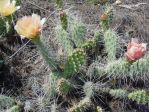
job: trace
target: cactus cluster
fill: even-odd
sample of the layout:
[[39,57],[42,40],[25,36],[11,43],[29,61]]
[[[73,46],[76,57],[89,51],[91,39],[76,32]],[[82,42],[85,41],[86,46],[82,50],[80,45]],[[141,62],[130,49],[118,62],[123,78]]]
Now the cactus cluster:
[[[51,71],[50,75],[48,75],[47,81],[39,85],[35,81],[31,81],[32,84],[31,88],[33,92],[38,98],[34,102],[36,106],[35,107],[39,107],[41,112],[52,110],[50,111],[54,112],[61,107],[63,112],[67,111],[70,112],[96,112],[109,111],[111,110],[107,100],[108,99],[110,103],[113,100],[117,100],[122,101],[126,100],[126,102],[134,101],[140,104],[144,104],[149,103],[149,96],[148,92],[143,89],[142,90],[134,91],[134,90],[138,89],[137,85],[140,80],[146,85],[144,78],[148,80],[148,76],[149,70],[148,71],[149,61],[149,56],[144,56],[146,49],[145,45],[137,43],[132,42],[132,45],[129,45],[127,50],[131,52],[122,55],[125,57],[116,57],[117,53],[117,49],[119,49],[118,42],[118,37],[116,31],[110,28],[110,24],[114,16],[113,13],[113,6],[106,2],[109,0],[100,0],[99,3],[104,6],[104,11],[100,18],[99,22],[100,30],[95,31],[93,38],[86,38],[87,30],[86,26],[80,21],[70,15],[63,10],[62,11],[64,3],[63,0],[56,0],[56,4],[58,8],[59,20],[55,28],[56,39],[60,46],[63,51],[63,57],[59,59],[53,56],[49,51],[42,40],[40,36],[40,29],[37,28],[37,32],[32,32],[36,35],[27,35],[30,40],[36,45],[42,56],[45,61],[49,67]],[[7,108],[7,112],[21,112],[21,108],[14,99],[0,94],[0,105],[3,108]],[[135,54],[134,52],[137,48],[139,47],[134,56],[127,56],[130,54]],[[132,51],[131,47],[136,47]],[[91,1],[95,2],[98,0],[93,0]],[[32,17],[37,16],[38,15],[32,15]],[[93,73],[89,76],[88,73]],[[1,26],[0,24],[0,32],[1,30]],[[74,102],[77,98],[77,100],[74,104]],[[129,86],[131,84],[132,88]],[[33,31],[35,30],[33,27]]]

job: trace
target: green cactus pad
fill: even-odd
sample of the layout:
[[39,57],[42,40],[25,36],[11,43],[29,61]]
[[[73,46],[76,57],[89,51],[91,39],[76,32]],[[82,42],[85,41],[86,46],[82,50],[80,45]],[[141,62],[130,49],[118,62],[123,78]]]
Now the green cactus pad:
[[115,32],[111,30],[107,30],[104,34],[105,47],[107,54],[108,52],[108,58],[107,56],[108,60],[109,61],[114,61],[116,59],[116,55],[117,43],[117,36]]
[[94,47],[95,45],[95,44],[94,40],[88,40],[82,45],[82,49],[83,48],[86,50],[88,50]]
[[72,52],[74,48],[73,49],[73,45],[69,39],[69,35],[66,31],[66,30],[63,29],[61,25],[59,25],[55,28],[56,34],[56,36],[57,40],[60,44],[64,50],[64,52],[68,54]]
[[70,17],[69,20],[69,29],[68,30],[70,34],[71,38],[71,39],[75,44],[78,48],[80,48],[84,42],[85,41],[85,37],[87,30],[84,24],[81,22],[77,20],[75,20],[75,19]]
[[70,55],[69,55],[66,63],[64,69],[64,77],[69,78],[67,77],[71,77],[75,72],[77,72],[80,68],[85,62],[85,54],[83,50],[81,49],[75,49],[73,53]]
[[149,96],[145,90],[137,90],[139,91],[135,91],[133,92],[128,94],[128,98],[133,101],[135,101],[139,104],[142,104],[149,103]]

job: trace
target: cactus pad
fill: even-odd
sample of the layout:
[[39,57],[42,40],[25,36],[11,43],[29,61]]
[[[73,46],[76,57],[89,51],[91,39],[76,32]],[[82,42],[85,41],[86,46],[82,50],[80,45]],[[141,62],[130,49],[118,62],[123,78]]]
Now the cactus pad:
[[64,76],[67,78],[71,76],[80,69],[80,68],[85,62],[85,54],[83,50],[81,49],[75,49],[73,53],[72,54],[68,56],[68,59],[65,65],[64,70]]
[[69,93],[72,87],[69,81],[63,78],[62,78],[58,80],[57,83],[57,92],[62,95],[65,95]]
[[149,103],[149,96],[145,90],[137,90],[139,91],[135,91],[131,93],[129,93],[128,98],[133,101],[135,101],[139,104],[143,103],[141,104]]

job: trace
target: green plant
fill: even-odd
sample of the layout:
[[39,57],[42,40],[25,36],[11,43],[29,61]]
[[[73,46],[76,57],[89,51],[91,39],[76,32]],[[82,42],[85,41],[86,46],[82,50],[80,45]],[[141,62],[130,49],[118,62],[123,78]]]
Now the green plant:
[[61,27],[65,30],[67,30],[68,25],[68,21],[66,12],[62,11],[61,10],[60,15]]
[[81,49],[75,49],[73,53],[69,55],[65,65],[64,68],[64,77],[68,78],[72,76],[73,76],[74,72],[75,74],[85,62],[85,54],[83,50]]
[[107,56],[107,60],[110,61],[114,61],[116,59],[116,55],[117,43],[117,37],[115,32],[110,30],[107,30],[104,34],[104,36],[105,48],[108,55]]
[[57,80],[57,89],[56,89],[58,93],[62,95],[66,95],[70,92],[72,88],[72,84],[67,80],[63,78],[61,78]]
[[4,95],[0,95],[0,108],[10,108],[14,106],[15,104],[16,106],[16,102],[15,99],[12,98]]
[[8,35],[6,34],[11,34],[12,32],[12,17],[10,16],[8,17],[0,17],[0,36],[2,37]]
[[61,9],[63,8],[63,0],[55,0],[56,2],[57,7]]
[[[39,96],[36,100],[36,103],[39,108],[43,108],[40,110],[45,110],[46,106],[51,104],[50,109],[56,111],[59,107],[70,112],[85,112],[86,110],[98,112],[105,110],[110,107],[107,101],[108,98],[109,102],[116,99],[116,100],[123,101],[129,98],[130,100],[145,104],[148,103],[148,94],[145,90],[139,91],[129,92],[139,87],[137,85],[138,80],[144,81],[143,86],[145,86],[145,82],[148,78],[148,56],[143,58],[146,50],[144,44],[133,43],[134,49],[129,51],[133,51],[141,46],[144,51],[142,51],[141,57],[137,58],[132,61],[129,60],[125,53],[118,57],[117,50],[121,49],[126,50],[123,48],[118,48],[122,46],[118,46],[119,40],[116,32],[109,28],[113,18],[113,6],[108,4],[103,6],[105,8],[103,13],[100,18],[100,30],[93,31],[94,33],[94,38],[88,37],[88,28],[80,21],[71,15],[67,12],[61,11],[59,19],[60,19],[56,26],[55,30],[56,38],[60,48],[63,52],[63,56],[59,59],[53,56],[51,52],[47,48],[42,40],[41,33],[42,26],[38,27],[34,29],[34,24],[32,24],[30,30],[27,29],[27,33],[22,31],[23,34],[35,44],[46,62],[49,66],[51,71],[50,75],[48,75],[48,81],[41,86],[37,84],[33,85],[32,90],[35,91],[36,95]],[[59,8],[63,9],[63,1],[57,0],[56,3]],[[36,87],[38,90],[40,87],[44,95],[38,95],[38,91],[36,91]],[[53,105],[53,102],[49,104],[56,96],[58,101]],[[38,17],[37,15],[33,14],[32,17]],[[137,55],[141,52],[133,52]],[[76,99],[78,103],[74,103],[74,99]],[[128,88],[126,90],[121,88]],[[99,106],[104,105],[103,108]],[[34,18],[32,18],[33,22],[34,23]],[[130,44],[127,49],[129,50]],[[28,32],[32,30],[34,32]],[[26,28],[23,27],[25,31]],[[134,86],[130,87],[129,85]]]
[[69,18],[69,25],[68,23],[69,27],[69,31],[71,38],[71,39],[74,43],[76,47],[81,47],[85,40],[86,29],[85,25],[81,22],[77,20],[70,17]]
[[39,50],[45,61],[50,67],[51,69],[56,70],[58,69],[58,63],[56,59],[51,56],[53,55],[49,53],[47,48],[46,47],[43,42],[42,42],[40,37],[38,37],[32,40],[37,46]]
[[5,112],[21,112],[21,110],[19,106],[17,105],[10,108],[10,109]]
[[73,51],[73,45],[70,40],[69,37],[69,35],[66,30],[63,29],[61,25],[60,26],[58,25],[55,30],[56,32],[56,36],[58,41],[64,50],[64,52],[68,53],[67,54]]
[[138,104],[143,103],[141,104],[149,103],[149,97],[148,93],[144,90],[137,90],[139,91],[134,91],[128,94],[128,98],[133,101],[136,101]]

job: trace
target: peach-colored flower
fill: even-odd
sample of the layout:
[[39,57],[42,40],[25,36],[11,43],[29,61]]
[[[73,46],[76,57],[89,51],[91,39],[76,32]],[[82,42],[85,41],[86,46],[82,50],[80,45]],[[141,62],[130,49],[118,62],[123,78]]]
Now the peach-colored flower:
[[17,21],[15,28],[17,32],[21,37],[25,37],[29,39],[32,39],[37,37],[40,33],[43,25],[45,21],[45,19],[44,17],[41,21],[40,16],[36,15],[37,14],[32,14],[32,16],[26,16]]
[[138,40],[136,39],[132,39],[130,43],[128,44],[127,51],[126,55],[128,60],[131,61],[135,61],[139,59],[144,56],[144,55],[146,51],[146,45],[148,44],[144,43],[138,43]]
[[0,15],[3,16],[8,16],[14,13],[14,12],[20,8],[20,6],[16,6],[16,1],[14,0],[12,2],[9,0],[0,0]]

